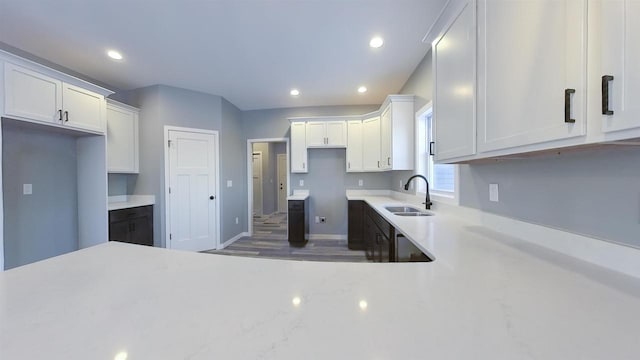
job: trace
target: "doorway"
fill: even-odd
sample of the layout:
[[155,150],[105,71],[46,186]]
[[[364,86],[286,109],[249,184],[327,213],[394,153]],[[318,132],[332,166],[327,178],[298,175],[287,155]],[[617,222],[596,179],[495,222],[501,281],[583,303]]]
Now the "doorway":
[[220,246],[219,241],[219,207],[218,132],[198,129],[180,128],[165,126],[166,149],[165,156],[165,188],[166,248],[194,251],[216,249]]
[[280,139],[248,139],[247,149],[249,154],[247,167],[248,171],[248,220],[250,236],[264,239],[287,240],[287,198],[289,194],[289,143],[287,138]]

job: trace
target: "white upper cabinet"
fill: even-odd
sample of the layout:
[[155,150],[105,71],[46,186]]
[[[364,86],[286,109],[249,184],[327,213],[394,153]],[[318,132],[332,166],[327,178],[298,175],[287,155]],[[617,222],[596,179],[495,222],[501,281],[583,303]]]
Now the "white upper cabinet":
[[308,121],[306,124],[306,147],[346,147],[347,143],[347,127],[345,121]]
[[107,100],[107,107],[107,168],[109,173],[138,173],[139,169],[139,136],[138,132],[139,126],[139,109],[110,100]]
[[21,118],[26,118],[45,122],[58,123],[62,122],[62,82],[58,80],[39,73],[7,62],[4,66],[5,81],[4,85],[5,103],[5,115]]
[[380,116],[375,116],[362,121],[363,147],[363,171],[380,171],[381,168],[380,159]]
[[582,136],[586,131],[586,0],[547,0],[525,1],[499,0],[478,0],[478,56],[477,60],[478,78],[478,144],[478,151],[483,152]]
[[435,161],[442,161],[475,154],[476,136],[475,95],[476,42],[475,1],[468,1],[463,4],[451,23],[447,26],[442,34],[433,44],[434,94],[433,123],[435,143]]
[[346,159],[347,163],[346,172],[361,172],[363,169],[363,125],[361,120],[352,120],[347,122],[347,140]]
[[389,95],[383,105],[383,110],[380,117],[380,170],[413,170],[414,166],[414,124],[415,120],[414,105],[414,95]]
[[105,100],[103,96],[74,85],[63,83],[63,124],[77,128],[98,131],[104,131],[105,127],[105,109]]
[[297,122],[291,122],[291,126],[290,130],[291,136],[291,173],[308,173],[307,158],[306,131],[306,123],[302,121]]
[[[105,129],[106,104],[104,94],[111,92],[106,91],[99,93],[59,79],[48,74],[59,75],[62,79],[68,76],[43,67],[34,66],[35,70],[30,68],[14,64],[7,61],[4,65],[4,116],[22,120],[40,122],[96,133],[104,133]],[[81,84],[80,80],[68,77]],[[88,87],[98,88],[87,83]]]
[[590,108],[595,110],[593,120],[601,124],[601,131],[610,136],[622,136],[621,131],[640,127],[640,66],[640,0],[595,0],[589,2],[590,16],[589,22],[590,55],[590,76],[591,85]]

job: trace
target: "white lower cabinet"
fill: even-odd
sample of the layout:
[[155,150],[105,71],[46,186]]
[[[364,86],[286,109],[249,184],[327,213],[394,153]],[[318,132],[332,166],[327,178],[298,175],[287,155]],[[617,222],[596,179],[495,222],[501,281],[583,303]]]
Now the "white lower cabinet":
[[361,172],[363,169],[363,123],[359,120],[347,121],[347,138],[346,159],[347,163],[346,170],[348,172]]
[[307,158],[306,133],[306,123],[302,121],[298,121],[296,122],[291,122],[290,132],[291,138],[291,173],[308,173]]
[[139,136],[138,132],[139,126],[139,109],[110,100],[107,100],[107,168],[109,173],[139,173]]
[[380,171],[381,164],[380,163],[380,116],[375,116],[362,121],[363,149],[363,171]]

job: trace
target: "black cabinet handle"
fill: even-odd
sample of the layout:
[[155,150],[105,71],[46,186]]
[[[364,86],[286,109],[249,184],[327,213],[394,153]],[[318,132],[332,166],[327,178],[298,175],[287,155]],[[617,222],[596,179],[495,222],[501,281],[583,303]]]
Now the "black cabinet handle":
[[59,111],[58,109],[59,115],[59,120],[61,121],[63,120],[62,109],[60,109]]
[[571,95],[575,93],[575,89],[565,89],[565,115],[564,122],[567,123],[575,123],[575,119],[571,119]]
[[431,156],[435,155],[434,150],[434,145],[435,143],[433,141],[429,143],[429,155]]
[[69,120],[69,115],[68,111],[63,112],[65,113],[65,122],[68,122]]
[[391,166],[390,165],[390,157],[388,157],[387,165]]
[[601,86],[602,90],[602,115],[613,115],[614,111],[609,109],[609,82],[614,80],[614,76],[610,75],[603,75],[602,78]]

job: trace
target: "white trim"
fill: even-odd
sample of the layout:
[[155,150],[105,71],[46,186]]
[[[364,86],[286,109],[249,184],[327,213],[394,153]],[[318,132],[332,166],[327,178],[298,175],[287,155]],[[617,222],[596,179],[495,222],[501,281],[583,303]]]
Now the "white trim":
[[314,241],[321,240],[347,240],[347,235],[343,234],[306,234],[305,238],[309,240],[316,240]]
[[640,278],[640,249],[609,241],[595,238],[558,229],[506,217],[463,206],[452,206],[444,204],[436,204],[436,211],[442,211],[461,218],[466,222],[488,228],[488,229],[505,234],[520,240],[540,246],[587,262],[634,277]]
[[[0,201],[0,273],[4,271],[4,264],[5,260],[4,255],[4,222],[3,205],[3,201]],[[2,123],[3,119],[0,117],[0,160],[2,157]],[[0,196],[3,192],[2,173],[2,166],[0,166]],[[3,106],[3,101],[0,101],[0,113],[4,113]]]
[[219,132],[215,130],[211,130],[171,126],[164,125],[164,141],[163,145],[164,151],[164,181],[162,184],[164,191],[160,201],[161,210],[164,206],[164,219],[162,216],[160,227],[163,232],[161,235],[162,246],[169,249],[167,236],[170,232],[170,205],[167,200],[170,199],[168,190],[169,176],[169,150],[168,143],[170,131],[190,132],[192,133],[213,135],[215,143],[215,151],[214,158],[216,175],[215,180],[216,202],[215,200],[216,216],[215,232],[216,234],[216,249],[219,249],[221,245],[221,221],[220,204],[221,200],[220,181],[220,164],[219,157],[220,149]]
[[[287,172],[287,166],[288,160],[286,152],[285,154],[277,154],[276,159],[276,177],[279,178],[279,173],[281,170]],[[276,212],[280,212],[281,207],[285,210],[282,212],[288,212],[288,203],[287,198],[289,194],[289,190],[287,187],[286,191],[287,193],[284,200],[285,204],[280,204],[279,187],[279,185],[276,186],[277,194],[277,207]],[[285,159],[285,169],[280,169],[280,160],[283,156]]]
[[422,39],[422,43],[431,43],[431,41],[426,41],[431,37],[433,37],[432,33],[436,25],[441,19],[449,6],[451,0],[447,0],[447,1],[434,21],[425,34]]
[[[259,176],[261,191],[261,201],[260,199],[261,207],[261,212],[256,215],[264,216],[264,177],[263,179],[264,170],[262,165],[263,163],[263,152],[261,151],[252,151],[251,154],[252,165],[253,165],[253,156],[255,155],[259,155],[260,159],[260,178]],[[253,166],[252,166],[252,170],[250,174],[252,179],[253,180]],[[253,199],[253,186],[252,187],[252,201]],[[252,186],[253,185],[253,181],[252,182]]]
[[[284,142],[287,156],[290,160],[290,138],[257,138],[255,139],[247,139],[247,187],[247,212],[248,236],[252,236],[253,232],[253,183],[251,175],[252,173],[252,161],[253,143],[272,142]],[[290,184],[290,161],[288,160],[287,163],[287,192],[290,194],[291,189]]]
[[223,249],[227,247],[236,241],[243,237],[248,237],[250,233],[246,232],[242,232],[231,238],[223,243],[219,249],[218,247],[218,250]]

